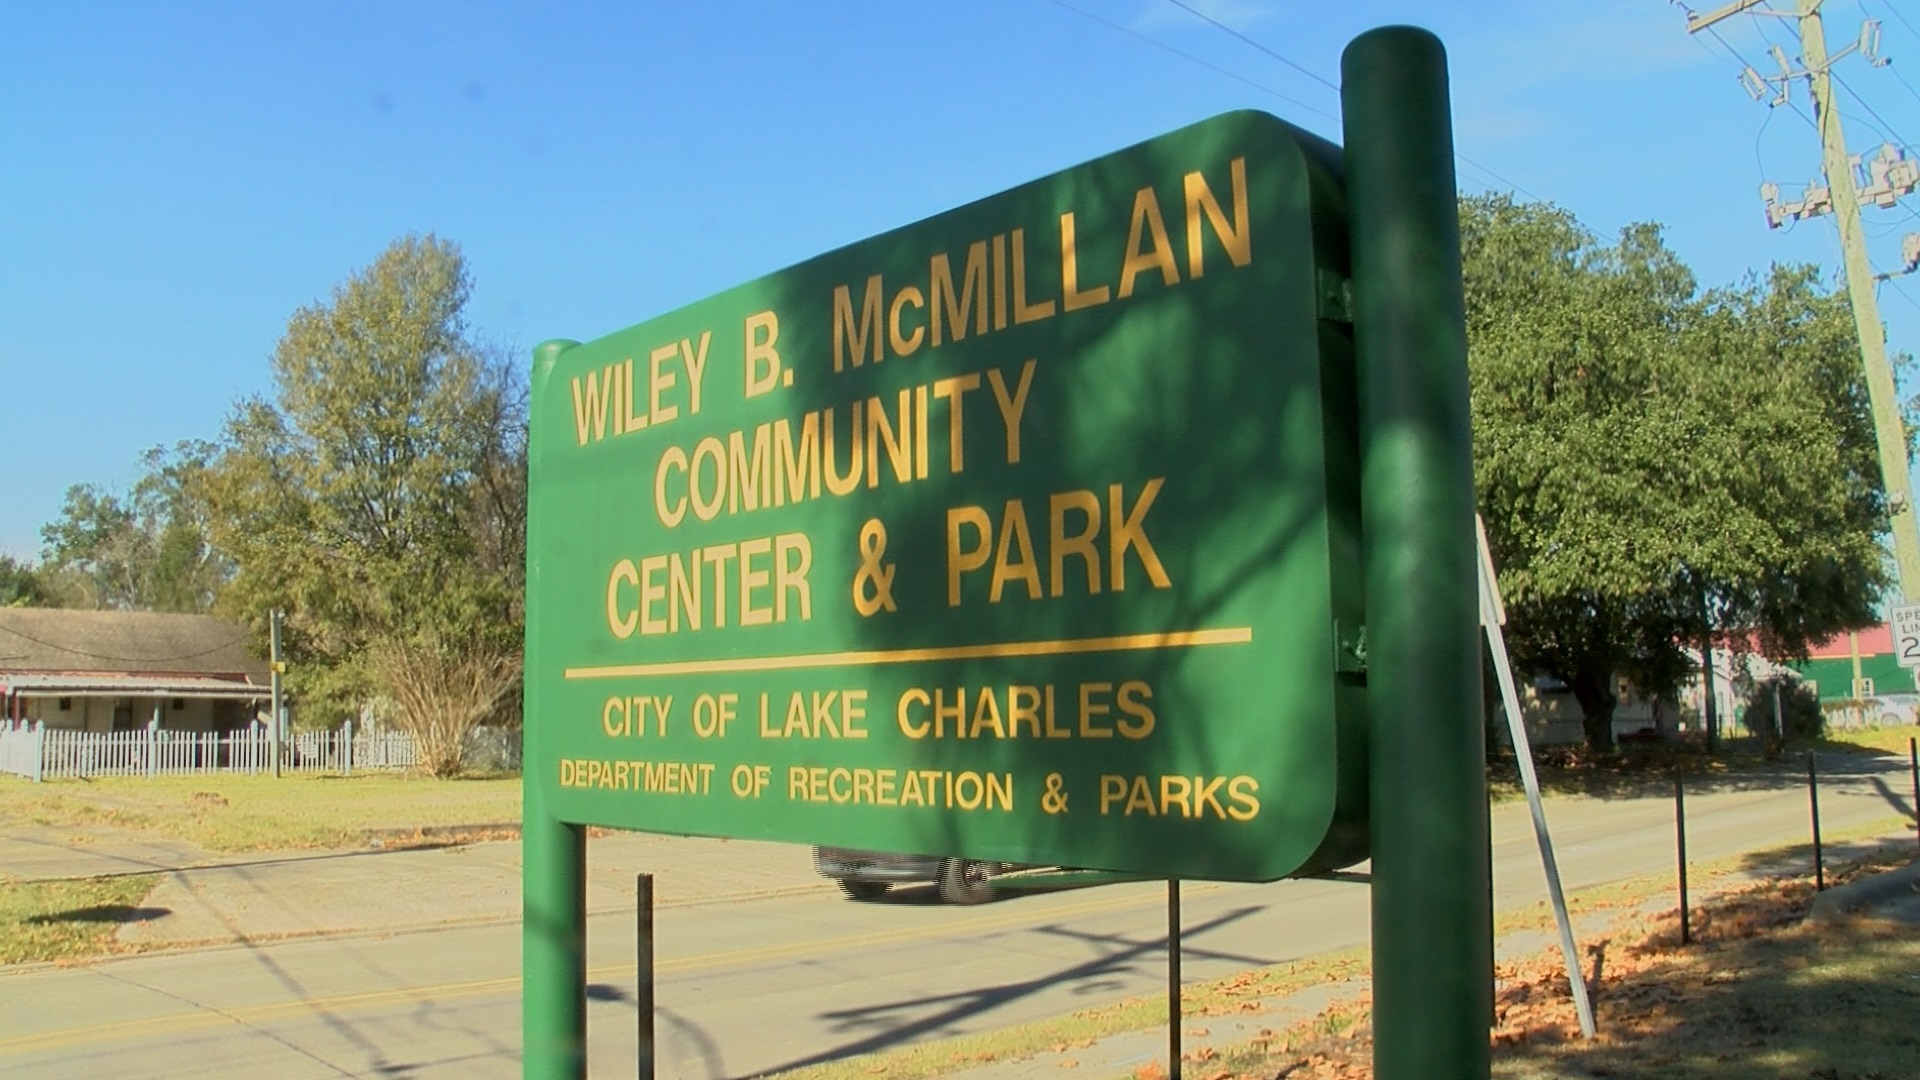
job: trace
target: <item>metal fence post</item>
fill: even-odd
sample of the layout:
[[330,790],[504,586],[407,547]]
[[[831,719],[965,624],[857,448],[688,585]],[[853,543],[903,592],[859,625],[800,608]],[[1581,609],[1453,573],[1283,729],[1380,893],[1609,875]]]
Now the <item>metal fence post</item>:
[[1810,806],[1816,891],[1824,891],[1824,878],[1823,857],[1819,811],[1817,771],[1815,754],[1810,751],[1807,758]]
[[342,762],[343,774],[351,775],[353,767],[353,724],[351,719],[343,720],[342,745]]
[[1916,829],[1916,839],[1920,842],[1920,747],[1916,747],[1916,739],[1909,738],[1910,768]]
[[1690,921],[1688,891],[1683,769],[1676,768],[1674,780],[1679,902],[1680,940],[1682,945],[1690,945]]
[[639,873],[636,880],[636,993],[638,1046],[637,1071],[639,1080],[655,1080],[656,1072],[655,1033],[656,991],[654,973],[654,882],[652,873]]
[[1178,878],[1168,880],[1168,998],[1169,1080],[1181,1080],[1182,1073],[1181,990],[1181,938],[1180,885]]

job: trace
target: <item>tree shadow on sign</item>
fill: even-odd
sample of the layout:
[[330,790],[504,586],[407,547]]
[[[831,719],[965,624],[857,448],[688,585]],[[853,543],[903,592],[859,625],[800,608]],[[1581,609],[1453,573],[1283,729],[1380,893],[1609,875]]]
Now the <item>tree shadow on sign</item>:
[[[1344,244],[1327,242],[1318,216],[1337,159],[1327,146],[1267,153],[1244,119],[1194,130],[829,254],[760,285],[753,301],[777,312],[786,365],[803,376],[778,398],[789,416],[817,415],[836,426],[828,477],[851,469],[858,498],[811,498],[786,513],[811,536],[816,619],[763,627],[753,640],[761,655],[897,654],[957,647],[1007,649],[924,662],[849,665],[841,677],[867,691],[874,737],[836,747],[840,764],[1008,778],[1002,805],[971,814],[873,813],[813,802],[764,823],[765,835],[839,846],[1245,881],[1331,867],[1364,852],[1364,726],[1357,673],[1343,671],[1335,639],[1359,627],[1357,414],[1348,328],[1319,314],[1316,274],[1344,275]],[[916,308],[934,254],[957,261],[1022,227],[1027,238],[1025,295],[1059,302],[1068,289],[1054,232],[1068,214],[1078,223],[1077,264],[1117,291],[1097,306],[987,326],[988,300],[967,333],[876,354],[836,375],[835,289],[856,305],[872,281],[924,331],[936,307]],[[1227,198],[1226,160],[1244,154],[1256,257],[1236,268],[1218,234],[1196,225],[1177,282],[1149,272],[1117,292],[1138,187],[1147,179],[1176,207],[1183,175],[1212,160],[1206,180]],[[930,458],[913,482],[847,420],[854,405],[904,416],[906,402],[943,379],[980,381],[963,414],[932,397],[918,449]],[[1242,773],[1259,774],[1257,824],[1165,794]],[[857,617],[840,611],[863,579],[859,543],[869,519],[883,524],[886,607]],[[726,517],[676,528],[681,545],[735,541],[740,526]],[[1047,693],[1047,736],[1013,722],[1015,690]],[[1114,694],[1126,686],[1152,704],[1151,734],[1129,735]],[[738,679],[742,699],[791,693],[795,677],[780,673]],[[1022,387],[1032,380],[1011,436],[989,382]],[[1073,802],[1043,813],[1046,777],[1065,773]],[[1141,794],[1122,805],[1101,787],[1110,778]],[[958,734],[933,725],[937,706],[948,709]],[[1180,645],[1137,644],[1165,633]],[[773,414],[743,409],[743,425]],[[1088,528],[1099,543],[1067,543]]]
[[[945,1037],[963,1033],[957,1025],[1043,991],[1074,984],[1076,993],[1113,993],[1116,980],[1142,962],[1163,960],[1168,944],[1165,936],[1140,941],[1119,935],[1090,934],[1057,925],[1035,927],[1037,933],[1069,937],[1106,952],[1060,970],[1017,981],[823,1013],[821,1017],[839,1032],[866,1033],[837,1047],[773,1067],[768,1072],[777,1073],[890,1049],[932,1037]],[[1191,946],[1191,939],[1254,915],[1258,909],[1246,906],[1183,929],[1183,956],[1217,959],[1255,966],[1268,962],[1263,959],[1216,953]]]

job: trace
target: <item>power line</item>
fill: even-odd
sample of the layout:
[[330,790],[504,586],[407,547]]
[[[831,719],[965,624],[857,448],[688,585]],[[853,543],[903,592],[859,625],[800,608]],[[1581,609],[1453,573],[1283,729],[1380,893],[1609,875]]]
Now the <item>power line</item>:
[[[1327,87],[1336,91],[1340,89],[1337,84],[1303,65],[1281,54],[1239,30],[1190,6],[1182,0],[1166,0],[1173,5]],[[1492,178],[1495,182],[1538,202],[1548,201],[1456,149],[1455,158],[1458,163],[1465,164]],[[1599,232],[1581,222],[1582,227],[1599,236]]]
[[1884,137],[1889,141],[1903,147],[1910,145],[1886,119],[1859,93],[1852,88],[1840,75],[1837,71],[1829,71],[1830,77],[1857,100],[1880,125]]
[[1888,69],[1900,83],[1907,90],[1909,94],[1915,97],[1916,101],[1920,101],[1920,90],[1916,90],[1904,77],[1900,72],[1897,66],[1893,65],[1890,60],[1888,65]]
[[[1156,39],[1063,0],[1048,0],[1055,5],[1203,67],[1339,124],[1340,117],[1260,83],[1168,45]],[[1176,0],[1167,1],[1243,41],[1271,57],[1335,90],[1339,89],[1336,84],[1226,25]],[[1456,163],[1469,166],[1490,178],[1496,183],[1538,203],[1548,201],[1489,167],[1456,150]],[[1574,215],[1576,222],[1597,238],[1606,235]]]
[[1763,137],[1770,124],[1774,111],[1769,109],[1763,122],[1756,132],[1754,143],[1754,149],[1756,164],[1761,180],[1765,181],[1768,173],[1764,161],[1761,148]]
[[1920,311],[1920,301],[1915,301],[1901,285],[1898,278],[1888,278],[1885,283],[1893,287],[1893,291],[1918,311]]
[[1340,88],[1336,83],[1271,49],[1238,30],[1190,6],[1182,0],[1166,0],[1171,4],[1219,29],[1327,87],[1337,92]]
[[1913,24],[1908,21],[1905,16],[1900,13],[1899,9],[1890,2],[1886,4],[1888,11],[1911,33],[1920,39],[1920,30],[1916,30]]
[[1237,81],[1332,121],[1338,123],[1339,117],[1305,102],[1177,49],[1130,28],[1061,0],[1048,0],[1058,6],[1147,43],[1155,47]]

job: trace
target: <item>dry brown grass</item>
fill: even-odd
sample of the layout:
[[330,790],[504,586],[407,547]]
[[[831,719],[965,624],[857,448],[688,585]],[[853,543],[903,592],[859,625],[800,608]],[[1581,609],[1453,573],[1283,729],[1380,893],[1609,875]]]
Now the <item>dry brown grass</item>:
[[[1588,943],[1587,958],[1600,1037],[1582,1041],[1569,986],[1557,948],[1499,967],[1493,1074],[1496,1080],[1569,1080],[1608,1076],[1644,1080],[1913,1080],[1920,1075],[1920,933],[1912,925],[1865,921],[1826,926],[1803,921],[1815,895],[1810,881],[1784,880],[1745,884],[1717,894],[1693,909],[1691,945],[1680,947],[1677,911],[1625,910],[1608,933]],[[1314,1020],[1227,1051],[1188,1059],[1185,1075],[1203,1080],[1361,1080],[1372,1075],[1368,1000],[1362,994]],[[1839,883],[1911,860],[1910,847],[1893,844],[1834,872]],[[1155,1066],[1136,1075],[1143,1080],[1165,1075]]]

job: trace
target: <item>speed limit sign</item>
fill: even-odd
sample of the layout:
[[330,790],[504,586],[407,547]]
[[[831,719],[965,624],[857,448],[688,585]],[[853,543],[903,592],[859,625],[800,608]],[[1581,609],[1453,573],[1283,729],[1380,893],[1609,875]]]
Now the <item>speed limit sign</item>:
[[1920,604],[1891,608],[1892,626],[1896,657],[1900,666],[1907,668],[1920,668]]

